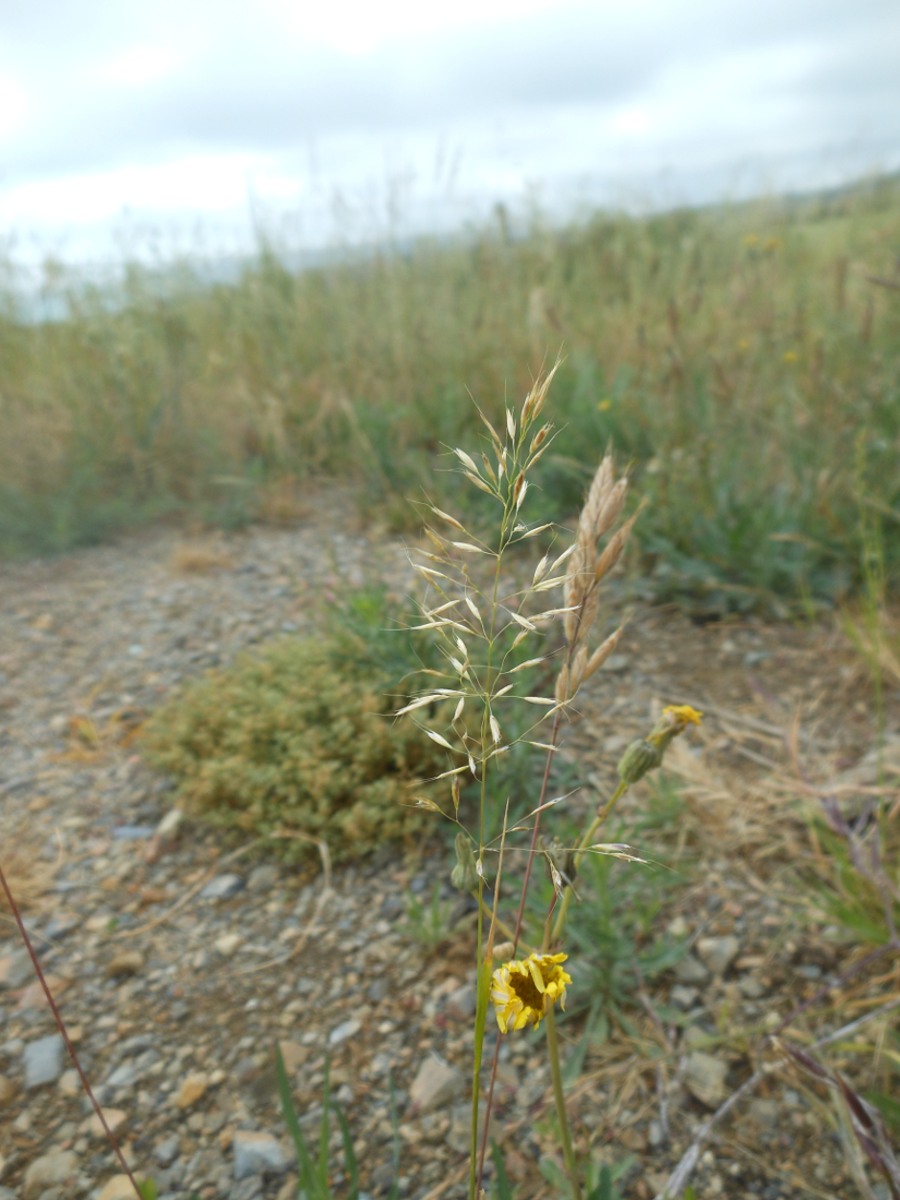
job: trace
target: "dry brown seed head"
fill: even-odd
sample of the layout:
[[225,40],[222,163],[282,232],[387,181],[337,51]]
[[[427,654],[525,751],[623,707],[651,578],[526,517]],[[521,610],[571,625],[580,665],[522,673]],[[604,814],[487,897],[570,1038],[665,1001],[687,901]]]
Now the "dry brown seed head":
[[569,697],[569,669],[567,664],[563,664],[556,681],[555,690],[555,696],[556,702],[560,705],[565,704]]
[[599,647],[595,649],[587,663],[584,677],[587,681],[596,671],[600,669],[615,649],[624,630],[624,624],[609,635]]
[[597,562],[594,571],[594,577],[599,582],[616,564],[624,549],[638,515],[636,512],[611,538]]
[[583,528],[588,534],[593,535],[597,525],[597,521],[613,486],[614,478],[614,470],[612,457],[608,455],[603,458],[593,478],[579,518],[578,526],[579,534]]
[[623,476],[611,488],[601,508],[596,520],[595,533],[596,539],[604,536],[617,520],[623,508],[629,482]]

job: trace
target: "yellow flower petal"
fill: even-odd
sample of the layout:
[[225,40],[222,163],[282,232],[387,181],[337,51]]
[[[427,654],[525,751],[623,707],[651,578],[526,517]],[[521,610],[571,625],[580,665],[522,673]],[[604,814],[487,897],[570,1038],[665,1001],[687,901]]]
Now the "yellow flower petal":
[[525,959],[508,962],[495,970],[492,977],[491,999],[501,1034],[522,1029],[527,1025],[538,1026],[551,1005],[558,1000],[564,1009],[565,989],[571,978],[559,965],[567,959],[566,954],[544,955],[533,953]]

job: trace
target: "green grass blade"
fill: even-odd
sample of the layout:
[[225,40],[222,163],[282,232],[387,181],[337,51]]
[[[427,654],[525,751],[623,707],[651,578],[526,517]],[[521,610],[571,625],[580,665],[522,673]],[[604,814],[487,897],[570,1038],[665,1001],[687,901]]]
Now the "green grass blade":
[[300,1183],[310,1199],[316,1195],[315,1175],[312,1162],[303,1133],[300,1127],[287,1073],[279,1046],[276,1042],[274,1049],[277,1085],[282,1110],[286,1124],[294,1145]]

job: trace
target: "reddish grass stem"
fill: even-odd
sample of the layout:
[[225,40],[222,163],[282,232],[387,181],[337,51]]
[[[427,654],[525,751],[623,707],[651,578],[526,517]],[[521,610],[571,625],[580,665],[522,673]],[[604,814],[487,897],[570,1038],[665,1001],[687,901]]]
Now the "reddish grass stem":
[[132,1170],[126,1160],[119,1144],[109,1125],[84,1071],[61,1014],[52,994],[30,937],[24,924],[20,911],[0,864],[0,883],[21,938],[29,955],[34,970],[64,1043],[86,1093],[108,1141],[139,1200],[143,1200],[142,1193]]

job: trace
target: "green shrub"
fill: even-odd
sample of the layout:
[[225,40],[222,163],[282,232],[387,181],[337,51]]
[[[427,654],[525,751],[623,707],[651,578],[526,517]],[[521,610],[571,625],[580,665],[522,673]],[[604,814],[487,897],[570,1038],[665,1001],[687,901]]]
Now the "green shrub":
[[[391,719],[393,705],[380,688],[380,676],[365,668],[355,670],[337,655],[331,639],[283,639],[191,684],[155,714],[144,729],[144,741],[148,757],[179,780],[179,797],[189,812],[217,824],[260,836],[287,830],[326,840],[334,860],[360,857],[389,840],[404,838],[417,824],[420,814],[411,797],[420,779],[443,770],[443,758],[410,719]],[[279,839],[273,845],[290,858],[310,851],[306,841]]]

